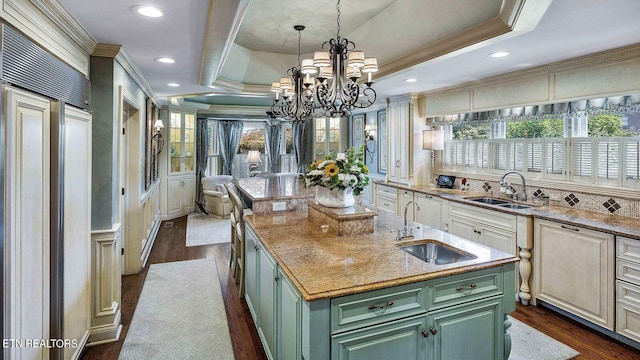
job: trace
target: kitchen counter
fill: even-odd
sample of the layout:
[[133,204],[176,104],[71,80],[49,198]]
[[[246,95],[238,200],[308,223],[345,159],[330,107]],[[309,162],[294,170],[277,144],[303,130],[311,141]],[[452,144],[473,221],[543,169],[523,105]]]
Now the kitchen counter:
[[[415,186],[380,181],[376,183],[406,190],[437,196],[444,199],[461,203],[482,207],[491,210],[549,220],[581,227],[636,239],[640,239],[640,225],[637,219],[605,214],[584,210],[580,210],[556,206],[550,206],[544,207],[529,201],[524,203],[532,207],[525,209],[511,209],[503,207],[475,202],[468,199],[474,197],[491,197],[487,192],[476,192],[462,191],[458,189],[449,189],[435,188],[421,185]],[[523,203],[519,201],[514,201],[514,203]]]
[[[325,234],[321,228],[322,224],[311,221],[306,212],[285,212],[285,213],[255,214],[247,217],[247,222],[255,231],[266,248],[306,301],[326,299],[463,273],[518,261],[514,256],[432,228],[423,228],[415,231],[415,240],[426,238],[436,240],[448,246],[476,255],[476,259],[458,263],[439,265],[424,262],[400,250],[392,230],[403,229],[402,219],[390,213],[381,213],[374,219],[374,232],[370,234],[362,234],[347,236],[338,236],[335,229],[329,229]],[[401,243],[409,243],[410,239]]]
[[315,188],[305,188],[300,180],[298,174],[288,173],[284,174],[278,174],[267,177],[253,177],[233,180],[240,194],[250,208],[257,214],[269,213],[275,211],[290,211],[307,212],[307,201],[315,196]]

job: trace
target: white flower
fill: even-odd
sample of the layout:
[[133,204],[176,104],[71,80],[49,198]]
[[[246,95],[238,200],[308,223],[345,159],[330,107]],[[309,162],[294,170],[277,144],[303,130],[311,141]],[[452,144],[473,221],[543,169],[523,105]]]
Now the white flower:
[[361,169],[359,166],[355,165],[353,165],[352,167],[351,165],[350,171],[356,173],[360,173]]
[[324,171],[316,169],[317,170],[313,170],[309,171],[308,175],[311,176],[319,176],[324,174]]
[[340,173],[336,176],[338,176],[338,180],[342,182],[344,182],[345,178],[346,175],[344,173]]
[[311,185],[311,179],[307,178],[305,178],[306,187],[310,187]]
[[317,168],[320,169],[324,168],[324,167],[330,162],[326,160],[322,162],[317,165]]
[[346,154],[344,153],[337,153],[336,156],[336,160],[339,161],[346,161]]

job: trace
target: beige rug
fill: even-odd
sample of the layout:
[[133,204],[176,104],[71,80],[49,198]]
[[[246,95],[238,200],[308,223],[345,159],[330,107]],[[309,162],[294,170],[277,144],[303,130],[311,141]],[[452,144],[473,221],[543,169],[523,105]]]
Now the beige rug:
[[150,266],[132,321],[124,342],[119,358],[123,360],[160,359],[174,360],[179,359],[200,359],[233,360],[234,356],[225,309],[217,273],[215,259],[200,259],[195,260],[156,264]]
[[512,345],[511,354],[508,360],[564,360],[576,358],[580,353],[573,349],[521,322],[511,317],[512,325],[509,331],[511,335]]
[[187,247],[229,242],[231,237],[230,223],[230,219],[221,219],[208,215],[192,213],[188,215],[186,231],[186,245]]

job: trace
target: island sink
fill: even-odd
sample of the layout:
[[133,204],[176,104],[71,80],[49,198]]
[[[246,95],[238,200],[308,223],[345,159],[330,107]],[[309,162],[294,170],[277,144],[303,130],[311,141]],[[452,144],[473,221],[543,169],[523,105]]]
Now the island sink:
[[434,240],[427,240],[426,242],[414,243],[413,241],[411,245],[398,245],[399,249],[425,262],[437,265],[444,265],[477,259],[477,256],[463,252],[462,250],[452,249]]
[[509,201],[488,197],[482,197],[480,198],[469,198],[469,200],[476,202],[478,202],[490,205],[499,205],[511,203]]

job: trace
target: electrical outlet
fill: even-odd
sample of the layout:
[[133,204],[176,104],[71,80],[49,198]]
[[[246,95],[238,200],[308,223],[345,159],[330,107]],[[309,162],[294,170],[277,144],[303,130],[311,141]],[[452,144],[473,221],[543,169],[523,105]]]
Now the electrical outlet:
[[286,202],[282,201],[280,202],[273,202],[272,205],[272,210],[275,211],[285,211],[286,209]]

